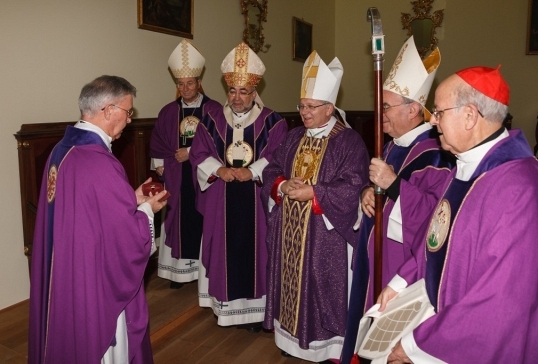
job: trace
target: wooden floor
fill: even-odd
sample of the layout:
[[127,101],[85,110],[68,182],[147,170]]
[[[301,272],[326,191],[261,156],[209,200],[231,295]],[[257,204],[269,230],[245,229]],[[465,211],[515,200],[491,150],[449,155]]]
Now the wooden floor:
[[[149,307],[151,336],[155,364],[202,364],[206,363],[233,364],[253,363],[260,364],[305,364],[310,362],[290,357],[283,357],[274,342],[274,334],[266,332],[251,333],[246,330],[233,327],[219,327],[211,310],[207,308],[199,308],[198,303],[196,282],[183,285],[182,289],[174,290],[169,288],[169,282],[156,276],[156,259],[152,259],[148,267],[146,278],[146,293]],[[23,364],[27,362],[28,300],[0,311],[0,363]]]

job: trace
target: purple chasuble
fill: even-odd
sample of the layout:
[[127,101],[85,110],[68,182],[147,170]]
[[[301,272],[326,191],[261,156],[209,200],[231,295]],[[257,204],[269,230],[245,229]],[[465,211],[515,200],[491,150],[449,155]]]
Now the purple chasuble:
[[[223,108],[219,103],[203,95],[200,107],[183,109],[181,105],[181,98],[164,106],[160,111],[151,136],[150,145],[150,157],[164,160],[164,172],[163,176],[165,187],[171,194],[167,201],[165,223],[165,230],[166,236],[165,245],[171,248],[172,257],[178,259],[199,259],[199,250],[201,238],[202,216],[195,210],[196,180],[192,178],[192,168],[190,160],[180,163],[175,158],[176,149],[191,146],[193,135],[189,135],[188,131],[184,133],[186,137],[180,135],[180,124],[184,118],[194,116],[200,121],[210,108]],[[190,227],[183,231],[182,226]]]
[[[438,245],[446,245],[446,255],[438,289],[437,308],[438,313],[417,327],[412,334],[420,350],[449,363],[533,363],[538,356],[538,277],[536,273],[538,224],[538,164],[520,130],[512,130],[509,137],[501,140],[486,154],[471,179],[475,179],[458,210],[449,212],[455,216],[449,233],[445,238],[440,234]],[[428,233],[423,235],[423,251],[415,257],[416,261],[408,260],[405,264],[418,265],[418,279],[425,277],[427,285],[432,277],[426,275],[428,263],[426,251]],[[455,178],[454,170],[442,189],[448,191]]]
[[114,344],[118,316],[125,310],[128,334],[129,358],[131,363],[153,363],[149,337],[147,305],[144,292],[143,279],[151,248],[152,236],[147,215],[138,210],[134,190],[129,184],[123,167],[96,133],[68,126],[64,137],[56,146],[47,162],[40,193],[32,256],[30,304],[29,350],[29,363],[99,363],[109,347]]
[[[406,259],[412,256],[415,244],[416,225],[415,221],[426,220],[433,210],[441,192],[439,190],[454,164],[453,156],[442,150],[433,128],[418,135],[412,143],[406,147],[395,145],[393,141],[384,146],[384,156],[386,163],[394,167],[395,173],[401,178],[400,189],[400,202],[402,218],[402,233],[403,243],[393,240],[387,236],[389,217],[396,202],[386,196],[383,212],[383,246],[382,269],[382,287],[386,286],[391,279],[397,274],[398,269]],[[345,339],[342,355],[342,363],[349,363],[354,352],[360,320],[364,314],[375,302],[373,290],[374,262],[374,219],[364,216],[359,229],[357,246],[354,254],[352,287],[350,297],[350,306]],[[413,198],[407,198],[407,194],[412,194]]]
[[[266,294],[266,270],[267,258],[265,213],[260,199],[261,181],[255,184],[250,181],[244,182],[231,182],[235,184],[252,185],[251,193],[241,198],[231,198],[227,190],[229,184],[217,178],[206,190],[198,193],[196,207],[204,217],[201,262],[205,267],[209,285],[208,293],[220,301],[228,301],[241,298],[260,298]],[[198,165],[211,157],[228,167],[225,155],[227,147],[231,142],[231,130],[223,112],[223,107],[210,109],[199,124],[190,152],[190,157],[195,177]],[[287,130],[287,122],[278,114],[264,106],[255,122],[245,129],[245,137],[253,142],[253,162],[263,158],[270,162],[274,151],[285,137]],[[253,232],[251,237],[236,235],[230,236],[226,228],[230,222],[239,227],[249,221],[255,224],[247,229]],[[243,282],[227,278],[242,276],[248,277],[253,286],[241,287]],[[254,254],[245,258],[241,252],[241,246]],[[234,191],[243,187],[233,186]],[[250,261],[239,261],[246,258]]]
[[[307,225],[303,264],[300,274],[302,283],[299,294],[298,321],[296,337],[301,348],[307,349],[312,341],[325,340],[338,336],[343,336],[345,332],[348,303],[348,273],[347,244],[357,239],[352,227],[356,221],[360,192],[368,182],[368,154],[361,136],[352,129],[344,128],[335,135],[331,136],[321,162],[314,193],[325,216],[335,228],[328,230],[322,215],[311,213]],[[264,328],[274,329],[274,320],[279,320],[281,309],[282,230],[283,232],[282,204],[273,207],[272,211],[268,213],[268,228],[267,245],[269,253],[268,270],[268,288]],[[292,174],[292,168],[300,142],[307,130],[303,127],[298,127],[291,130],[283,143],[275,152],[273,160],[264,171],[264,184],[262,195],[265,207],[270,198],[274,181],[281,175],[289,179]]]

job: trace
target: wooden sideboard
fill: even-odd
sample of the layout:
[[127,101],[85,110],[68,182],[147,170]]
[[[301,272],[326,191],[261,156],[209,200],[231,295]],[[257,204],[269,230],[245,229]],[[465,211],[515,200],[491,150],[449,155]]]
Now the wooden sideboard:
[[[17,140],[23,229],[24,251],[30,262],[31,256],[39,193],[44,169],[48,157],[53,148],[63,136],[67,125],[73,125],[75,121],[66,122],[26,124],[21,125],[21,129],[14,135]],[[150,176],[157,176],[150,170],[149,143],[151,134],[156,118],[146,118],[144,119],[135,119],[127,125],[120,138],[112,143],[113,152],[125,168],[130,183],[135,189]],[[362,135],[370,155],[373,155],[374,114],[370,111],[346,111],[346,117],[349,124]],[[298,112],[284,112],[280,113],[287,121],[290,129],[303,124]]]
[[[43,172],[49,155],[53,148],[63,137],[67,125],[74,125],[76,122],[59,122],[53,123],[23,124],[18,132],[14,135],[17,140],[21,197],[21,202],[23,229],[24,253],[29,259],[29,265],[32,252],[32,247],[37,209],[37,205]],[[150,136],[156,119],[151,117],[146,119],[135,119],[127,125],[120,138],[112,143],[113,154],[120,160],[126,171],[130,183],[135,189],[152,174],[150,170],[149,147]]]

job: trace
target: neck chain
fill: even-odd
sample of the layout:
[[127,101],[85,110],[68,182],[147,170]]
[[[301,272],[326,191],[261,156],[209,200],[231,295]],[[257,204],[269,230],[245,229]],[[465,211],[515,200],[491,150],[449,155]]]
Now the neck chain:
[[190,116],[192,116],[195,112],[197,108],[196,104],[197,104],[199,100],[201,95],[198,92],[198,95],[196,99],[192,103],[188,104],[182,100],[181,111],[182,109],[182,121],[185,117],[184,112],[185,106],[189,106],[194,105],[192,112]]
[[308,131],[310,137],[315,137],[321,134],[325,131],[327,126],[328,126],[328,123],[327,123],[316,129],[322,128],[323,129],[315,133],[314,134],[310,128]]
[[319,135],[325,131],[325,129],[322,130],[313,134],[309,129],[309,131],[310,137],[315,137]]

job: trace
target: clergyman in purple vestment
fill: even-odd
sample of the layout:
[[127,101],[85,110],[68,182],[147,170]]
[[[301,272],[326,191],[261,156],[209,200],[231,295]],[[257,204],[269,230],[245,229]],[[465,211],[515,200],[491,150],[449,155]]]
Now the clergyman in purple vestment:
[[113,76],[101,76],[83,87],[79,99],[81,119],[74,127],[68,126],[63,139],[55,146],[46,164],[40,193],[32,256],[30,302],[29,363],[153,363],[149,338],[148,313],[143,284],[144,272],[154,244],[153,235],[153,215],[167,203],[158,200],[166,195],[164,191],[152,197],[143,196],[141,186],[135,192],[128,182],[124,168],[111,152],[111,142],[120,137],[122,130],[130,120],[136,89],[124,78]]
[[[384,146],[383,159],[373,158],[370,167],[370,182],[387,191],[383,207],[382,234],[382,287],[386,286],[406,259],[413,255],[416,231],[419,226],[415,221],[422,221],[430,215],[438,199],[438,187],[443,183],[439,178],[440,173],[448,174],[454,163],[453,155],[442,150],[435,131],[427,121],[430,114],[424,106],[441,59],[439,48],[422,61],[411,36],[404,44],[383,86],[383,132],[394,139]],[[355,348],[360,321],[365,311],[372,307],[377,298],[374,294],[374,228],[375,199],[373,186],[368,186],[362,191],[361,198],[362,218],[358,227],[359,236],[354,254],[352,287],[345,341],[341,359],[342,363],[349,364]],[[410,200],[399,192],[411,189],[416,192]]]
[[260,198],[261,187],[265,182],[261,173],[271,160],[274,150],[279,146],[287,131],[287,123],[279,114],[264,106],[257,94],[256,87],[266,69],[260,59],[245,43],[241,43],[229,53],[222,63],[221,69],[228,85],[228,99],[224,107],[210,109],[199,124],[190,151],[190,158],[200,189],[197,199],[197,207],[204,218],[199,281],[199,306],[212,308],[221,326],[238,325],[248,325],[247,329],[260,332],[265,310],[267,249],[265,213]]
[[170,280],[170,288],[181,288],[183,282],[190,282],[198,279],[200,246],[202,235],[202,216],[195,208],[195,199],[197,188],[189,158],[189,152],[198,124],[209,108],[219,108],[220,104],[201,93],[201,76],[206,60],[195,47],[184,38],[172,53],[168,61],[169,68],[174,77],[180,97],[163,107],[160,112],[151,136],[150,145],[151,168],[164,180],[165,187],[171,192],[166,209],[164,221],[161,231],[159,243],[158,276]]
[[275,332],[276,345],[285,353],[306,360],[317,362],[340,357],[345,332],[350,282],[352,247],[350,243],[357,239],[353,226],[356,221],[361,189],[368,183],[368,153],[361,136],[355,131],[347,127],[334,116],[336,99],[343,71],[340,61],[336,58],[327,66],[314,50],[304,65],[299,110],[304,126],[292,129],[263,173],[264,185],[262,192],[262,199],[268,209],[268,229],[267,244],[269,253],[267,303],[264,327]]
[[408,268],[402,270],[381,294],[381,307],[403,287],[414,282],[414,275],[425,280],[428,297],[437,313],[401,338],[387,360],[392,363],[425,362],[434,363],[535,363],[538,356],[538,277],[536,273],[538,224],[538,163],[520,130],[507,132],[502,123],[508,109],[509,89],[498,68],[474,67],[460,71],[443,81],[436,90],[432,122],[439,130],[442,147],[455,154],[458,160],[457,166],[445,180],[441,197],[421,236],[422,251],[403,265],[415,267],[415,274]]

